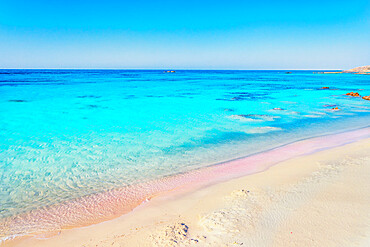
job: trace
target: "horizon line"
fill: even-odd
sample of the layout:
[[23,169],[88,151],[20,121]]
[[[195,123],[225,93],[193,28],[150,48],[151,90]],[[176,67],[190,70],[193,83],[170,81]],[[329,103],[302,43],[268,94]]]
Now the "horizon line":
[[0,70],[152,70],[177,71],[189,71],[194,70],[215,71],[289,71],[314,71],[312,70],[318,71],[322,70],[323,71],[335,71],[339,70],[341,71],[345,69],[226,69],[210,69],[212,68],[207,69],[201,68],[203,69],[193,68],[181,68],[177,69],[173,68],[124,68],[0,68]]

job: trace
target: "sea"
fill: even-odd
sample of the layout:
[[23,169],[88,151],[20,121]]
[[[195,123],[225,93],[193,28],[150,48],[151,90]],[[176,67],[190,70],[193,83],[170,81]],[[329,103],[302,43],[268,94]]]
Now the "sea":
[[[32,226],[26,226],[27,221],[18,220],[33,212],[39,212],[57,205],[121,188],[140,185],[142,190],[153,181],[192,171],[238,158],[255,154],[304,139],[364,128],[370,126],[370,101],[346,95],[350,92],[358,92],[361,96],[370,95],[370,75],[350,74],[325,74],[318,71],[247,71],[176,70],[172,72],[157,70],[21,70],[2,69],[0,73],[0,240],[36,232],[47,224],[34,222]],[[54,230],[68,226],[68,214],[63,223],[49,222]]]

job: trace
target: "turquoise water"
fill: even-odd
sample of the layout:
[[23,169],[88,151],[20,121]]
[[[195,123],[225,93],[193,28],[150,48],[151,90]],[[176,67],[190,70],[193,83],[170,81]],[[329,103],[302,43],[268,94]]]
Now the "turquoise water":
[[[363,95],[370,95],[370,77],[366,75],[342,74],[316,74],[311,71],[294,71],[290,74],[280,71],[178,71],[174,73],[164,73],[160,71],[98,70],[0,70],[0,218],[5,218],[75,198],[124,186],[143,182],[182,172],[262,151],[301,139],[368,126],[370,122],[370,101],[343,95],[351,91],[356,91]],[[324,85],[336,90],[320,90]],[[339,107],[339,111],[329,110],[335,106]]]

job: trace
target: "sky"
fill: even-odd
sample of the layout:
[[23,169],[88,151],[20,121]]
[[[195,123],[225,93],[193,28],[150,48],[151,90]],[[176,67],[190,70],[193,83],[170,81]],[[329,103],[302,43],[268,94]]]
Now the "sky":
[[345,69],[370,64],[370,0],[334,1],[316,0],[306,1],[279,1],[255,0],[251,1],[229,0],[183,0],[172,1],[136,0],[129,1],[107,0],[103,1],[89,0],[0,0],[0,68],[106,68],[129,69],[312,69]]

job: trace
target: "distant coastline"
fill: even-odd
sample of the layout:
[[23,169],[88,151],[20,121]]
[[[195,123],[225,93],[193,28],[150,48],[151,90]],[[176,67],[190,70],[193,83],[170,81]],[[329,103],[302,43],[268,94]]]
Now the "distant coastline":
[[366,65],[368,66],[362,66],[347,70],[344,70],[343,73],[370,73],[370,65]]
[[324,74],[340,74],[345,73],[362,74],[370,74],[370,65],[366,65],[368,66],[362,66],[347,70],[339,71],[329,71],[319,72],[315,72],[313,73]]

